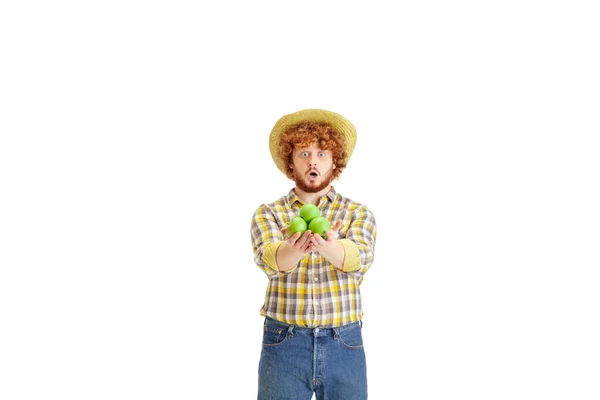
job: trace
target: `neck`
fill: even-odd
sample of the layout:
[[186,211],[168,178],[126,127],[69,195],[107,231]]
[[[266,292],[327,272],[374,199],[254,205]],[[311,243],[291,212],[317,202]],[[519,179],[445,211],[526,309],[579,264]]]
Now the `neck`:
[[305,204],[311,203],[318,206],[320,198],[327,194],[331,190],[331,185],[330,185],[318,192],[312,193],[306,192],[302,190],[297,186],[294,189],[295,192],[299,199]]

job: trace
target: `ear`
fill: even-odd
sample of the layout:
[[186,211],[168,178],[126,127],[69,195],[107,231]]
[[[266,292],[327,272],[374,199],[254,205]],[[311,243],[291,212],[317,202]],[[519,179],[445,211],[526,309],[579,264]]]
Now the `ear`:
[[336,169],[336,165],[334,163],[332,169]]

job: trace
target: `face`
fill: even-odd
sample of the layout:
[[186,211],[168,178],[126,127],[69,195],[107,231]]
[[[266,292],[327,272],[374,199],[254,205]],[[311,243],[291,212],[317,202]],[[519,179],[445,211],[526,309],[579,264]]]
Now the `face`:
[[332,152],[329,150],[322,150],[313,143],[310,147],[298,148],[294,149],[292,157],[293,164],[291,166],[294,172],[294,179],[298,188],[308,193],[316,193],[329,186],[333,178],[333,170],[335,166],[333,163]]

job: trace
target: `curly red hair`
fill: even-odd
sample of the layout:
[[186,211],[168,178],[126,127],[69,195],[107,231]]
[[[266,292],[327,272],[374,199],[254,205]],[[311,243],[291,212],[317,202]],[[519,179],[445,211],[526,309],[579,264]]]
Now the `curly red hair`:
[[279,153],[286,166],[286,175],[293,180],[293,169],[288,166],[293,163],[292,156],[295,147],[308,147],[315,142],[321,150],[331,150],[332,154],[333,162],[336,167],[333,171],[333,179],[337,179],[347,164],[347,154],[345,150],[345,144],[342,135],[337,132],[334,127],[329,124],[310,121],[306,121],[289,127],[282,135],[279,144]]

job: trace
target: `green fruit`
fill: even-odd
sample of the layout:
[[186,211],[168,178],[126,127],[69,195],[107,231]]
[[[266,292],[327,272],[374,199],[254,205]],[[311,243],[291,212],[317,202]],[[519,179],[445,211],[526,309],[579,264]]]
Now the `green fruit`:
[[324,217],[319,216],[315,218],[309,223],[308,228],[310,231],[321,236],[325,239],[327,238],[325,232],[331,230],[331,226],[329,220],[328,220]]
[[300,232],[300,236],[302,236],[307,229],[307,225],[306,221],[302,218],[298,216],[292,218],[288,225],[288,232],[290,237],[294,235],[296,232]]
[[301,217],[308,223],[309,223],[315,218],[320,216],[320,212],[319,208],[315,205],[310,203],[305,203],[301,208],[300,213],[300,217]]

